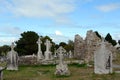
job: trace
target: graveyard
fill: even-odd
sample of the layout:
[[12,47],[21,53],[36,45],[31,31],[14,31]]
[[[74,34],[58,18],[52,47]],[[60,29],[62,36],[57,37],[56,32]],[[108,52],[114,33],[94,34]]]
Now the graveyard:
[[120,22],[120,0],[0,0],[0,80],[120,80]]
[[[38,37],[38,40],[36,41],[37,47],[38,49],[36,54],[28,55],[20,55],[19,57],[19,53],[15,50],[15,45],[13,42],[10,47],[11,49],[12,50],[8,51],[6,55],[0,58],[0,70],[1,68],[0,75],[0,79],[3,80],[119,80],[120,78],[120,49],[119,51],[120,46],[114,46],[105,40],[105,38],[101,37],[101,38],[96,35],[96,33],[91,30],[88,30],[86,34],[86,38],[84,39],[77,34],[76,36],[75,34],[74,45],[74,51],[70,50],[71,51],[67,51],[64,47],[65,46],[60,46],[56,49],[54,49],[54,55],[51,50],[52,44],[49,39],[45,39],[44,43],[41,39],[41,37]],[[44,53],[42,50],[42,45],[40,44],[44,44],[45,46],[46,47]]]

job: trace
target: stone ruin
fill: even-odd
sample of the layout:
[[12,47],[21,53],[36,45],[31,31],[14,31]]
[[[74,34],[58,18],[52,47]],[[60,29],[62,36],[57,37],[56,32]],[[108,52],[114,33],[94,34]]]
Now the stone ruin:
[[98,47],[94,53],[94,72],[97,74],[105,74],[112,73],[112,53],[107,46],[107,41],[106,43],[103,39],[102,42],[101,42],[99,47]]
[[18,58],[19,60],[18,54],[15,50],[14,52],[14,48],[15,46],[13,42],[11,46],[11,52],[10,50],[7,54],[7,70],[18,70]]
[[69,72],[68,67],[66,63],[64,63],[63,59],[64,61],[64,57],[63,54],[67,51],[62,47],[60,46],[57,50],[57,52],[59,56],[59,63],[60,64],[56,65],[56,68],[55,75],[59,76],[63,75],[67,76],[70,75],[70,70]]
[[81,37],[77,34],[76,36],[75,34],[74,47],[74,57],[78,59],[84,59],[85,47],[85,42],[82,37]]
[[[97,44],[101,43],[102,40],[96,35],[96,33],[91,30],[87,31],[87,32],[85,40],[83,40],[83,38],[78,35],[79,34],[75,35],[74,44],[74,57],[78,59],[83,60],[87,63],[94,60],[94,52],[97,48],[98,47],[100,46]],[[114,60],[116,56],[116,48],[115,50],[114,46],[111,46],[113,45],[107,42],[106,47],[107,47],[111,50],[109,51],[112,51],[113,57]]]

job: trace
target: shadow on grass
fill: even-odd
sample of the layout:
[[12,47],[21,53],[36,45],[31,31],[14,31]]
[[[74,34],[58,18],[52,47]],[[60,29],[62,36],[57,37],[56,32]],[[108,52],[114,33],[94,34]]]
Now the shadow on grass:
[[87,64],[83,64],[74,63],[67,65],[70,66],[80,67],[87,68]]

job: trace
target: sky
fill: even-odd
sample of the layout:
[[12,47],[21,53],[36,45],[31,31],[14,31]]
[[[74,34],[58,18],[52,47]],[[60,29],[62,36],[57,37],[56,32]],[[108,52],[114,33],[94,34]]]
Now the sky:
[[33,31],[37,33],[41,36],[50,36],[55,43],[63,42],[67,42],[69,40],[74,40],[74,36],[77,34],[84,38],[86,37],[86,34],[88,30],[98,31],[104,38],[108,32],[109,33],[111,34],[113,39],[118,40],[120,40],[120,0],[0,0],[0,45],[8,45],[15,41],[19,40],[20,36],[21,38],[20,34],[26,31]]

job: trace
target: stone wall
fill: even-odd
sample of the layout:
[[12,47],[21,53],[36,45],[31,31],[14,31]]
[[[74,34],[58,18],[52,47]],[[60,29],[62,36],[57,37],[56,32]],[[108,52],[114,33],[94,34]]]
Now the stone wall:
[[37,64],[37,58],[32,56],[27,57],[25,56],[20,56],[19,59],[19,65],[33,65]]

